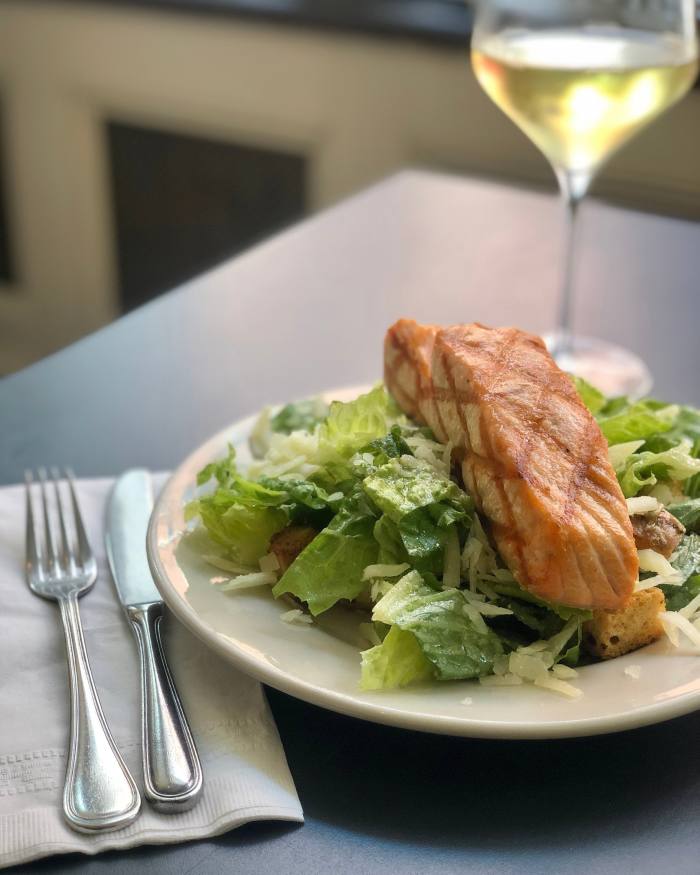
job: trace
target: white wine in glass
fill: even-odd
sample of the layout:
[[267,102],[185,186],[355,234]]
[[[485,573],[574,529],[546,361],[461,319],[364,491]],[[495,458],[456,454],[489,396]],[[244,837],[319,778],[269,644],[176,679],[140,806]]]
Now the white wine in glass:
[[603,163],[626,141],[684,95],[698,75],[695,0],[482,0],[477,9],[472,46],[472,64],[478,81],[489,96],[536,144],[554,168],[566,206],[569,226],[557,330],[547,340],[560,366],[590,380],[609,394],[639,395],[649,390],[652,378],[640,358],[621,348],[599,340],[575,337],[571,331],[571,287],[574,232],[577,207]]

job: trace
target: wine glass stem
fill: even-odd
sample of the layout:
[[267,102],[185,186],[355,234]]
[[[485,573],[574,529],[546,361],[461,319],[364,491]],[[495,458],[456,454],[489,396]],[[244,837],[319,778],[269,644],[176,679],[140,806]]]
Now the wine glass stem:
[[570,351],[571,339],[571,322],[573,298],[573,285],[576,220],[579,201],[564,194],[565,220],[563,264],[557,331],[559,336],[557,352],[565,353]]
[[555,346],[552,352],[555,358],[568,354],[571,350],[572,338],[573,280],[578,207],[590,183],[590,177],[581,177],[562,171],[556,171],[565,211],[563,265]]

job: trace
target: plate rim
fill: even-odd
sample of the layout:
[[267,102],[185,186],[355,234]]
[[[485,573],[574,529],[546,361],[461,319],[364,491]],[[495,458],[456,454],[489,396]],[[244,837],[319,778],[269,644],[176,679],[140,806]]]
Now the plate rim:
[[[180,621],[206,645],[240,670],[264,684],[313,705],[359,719],[403,729],[460,737],[485,738],[496,740],[539,740],[595,736],[649,726],[692,713],[700,708],[700,690],[688,692],[671,700],[655,702],[622,712],[570,720],[551,720],[538,723],[481,719],[405,711],[377,703],[369,703],[345,694],[317,686],[267,662],[254,658],[203,620],[172,584],[160,554],[159,539],[159,521],[165,518],[165,510],[174,492],[181,494],[181,482],[195,485],[191,474],[212,459],[235,430],[250,430],[259,415],[259,411],[235,421],[209,438],[188,454],[168,477],[155,501],[146,535],[147,558],[155,584],[166,605]],[[367,385],[343,387],[318,393],[326,398],[366,390]]]

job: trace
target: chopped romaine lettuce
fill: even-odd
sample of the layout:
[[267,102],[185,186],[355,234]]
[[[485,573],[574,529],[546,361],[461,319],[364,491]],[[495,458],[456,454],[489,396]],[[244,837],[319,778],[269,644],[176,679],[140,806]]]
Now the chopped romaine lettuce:
[[564,622],[560,616],[546,607],[518,599],[504,599],[504,605],[512,611],[515,618],[529,629],[537,633],[539,638],[548,638],[560,631],[564,627]]
[[361,453],[369,453],[373,458],[373,466],[380,466],[394,458],[398,458],[405,455],[411,456],[412,452],[402,435],[402,428],[396,424],[384,437],[373,440],[360,450]]
[[660,480],[669,480],[684,481],[700,472],[700,460],[691,455],[691,446],[688,440],[683,439],[678,445],[662,452],[656,453],[645,450],[629,455],[616,471],[623,493],[627,498],[635,496],[643,489],[650,489]]
[[438,575],[442,574],[444,552],[450,530],[457,523],[465,523],[467,519],[466,513],[443,503],[437,503],[424,508],[419,508],[403,517],[397,527],[405,550],[413,567],[425,574]]
[[677,419],[681,408],[675,405],[659,405],[659,402],[648,399],[624,407],[611,414],[606,413],[608,407],[603,407],[598,416],[600,427],[609,444],[613,445],[646,438],[671,430]]
[[674,552],[670,560],[672,566],[681,573],[683,580],[687,580],[690,576],[695,574],[700,573],[700,535],[690,534],[683,537],[677,548]]
[[201,496],[188,504],[186,511],[186,518],[200,517],[210,536],[216,543],[226,548],[229,556],[244,565],[254,565],[266,553],[271,536],[286,526],[289,520],[289,509],[282,506],[287,498],[285,493],[245,479],[237,472],[234,449],[230,447],[228,456],[223,460],[206,466],[197,477],[200,485],[214,477],[219,485],[213,493]]
[[666,610],[671,611],[677,611],[681,610],[693,600],[696,596],[700,594],[700,574],[690,575],[683,585],[679,586],[663,585],[659,587],[663,592],[666,602]]
[[382,643],[361,653],[362,660],[360,685],[363,690],[376,690],[397,688],[433,678],[435,673],[432,663],[426,658],[416,637],[410,631],[404,631],[397,626],[392,626]]
[[408,554],[404,545],[397,525],[387,515],[382,515],[375,524],[373,535],[379,546],[379,563],[386,564],[400,564],[408,561]]
[[372,534],[376,518],[366,512],[366,508],[353,508],[343,507],[330,523],[300,554],[286,571],[272,590],[275,597],[285,594],[291,594],[307,604],[312,614],[317,615],[327,610],[339,601],[355,599],[368,585],[362,578],[365,567],[378,562],[378,545]]
[[414,567],[423,572],[430,572],[435,575],[441,573],[444,547],[446,536],[446,529],[439,527],[431,515],[430,508],[420,508],[410,513],[405,515],[398,524],[398,529],[401,540],[410,562]]
[[494,591],[507,598],[512,598],[549,610],[565,621],[577,618],[583,621],[591,619],[592,615],[590,611],[546,602],[521,587],[515,581],[505,582],[499,582],[492,583]]
[[257,481],[246,480],[237,470],[234,451],[231,447],[228,455],[224,460],[206,466],[197,477],[201,486],[212,478],[216,479],[218,486],[214,492],[202,495],[190,503],[185,510],[187,519],[199,516],[210,536],[216,543],[226,548],[228,556],[243,564],[255,564],[267,551],[271,537],[291,522],[313,526],[320,529],[327,525],[345,497],[342,493],[331,495],[311,481],[301,480],[261,479]]
[[497,635],[485,626],[486,632],[478,628],[465,612],[466,601],[463,593],[455,589],[435,591],[426,585],[418,572],[412,571],[407,574],[374,606],[373,619],[413,633],[424,655],[433,664],[437,679],[471,678],[483,676],[492,672],[494,660],[503,654],[503,647]]
[[681,586],[664,585],[660,587],[666,599],[667,610],[678,611],[685,607],[696,595],[700,594],[700,535],[691,534],[683,537],[678,547],[672,556],[670,561],[672,566],[681,573],[684,581]]
[[606,396],[584,379],[575,375],[570,376],[581,399],[585,405],[594,416],[606,405]]
[[676,445],[682,439],[689,440],[693,446],[693,455],[700,455],[700,411],[690,406],[681,406],[672,428],[659,434],[654,435],[647,440],[645,448],[653,452],[660,452]]
[[376,469],[363,480],[363,489],[387,518],[379,535],[394,538],[397,530],[403,549],[399,550],[394,539],[392,545],[393,557],[402,560],[407,556],[414,568],[437,575],[442,574],[443,556],[448,528],[458,522],[469,523],[473,506],[471,499],[450,479],[440,474],[426,462],[411,457],[401,456]]
[[667,507],[668,511],[680,521],[688,532],[700,532],[700,498],[694,498],[681,502],[672,504]]
[[267,553],[270,540],[273,535],[283,529],[288,524],[288,514],[280,508],[265,506],[248,506],[235,502],[225,508],[221,503],[204,498],[197,501],[197,511],[211,538],[217,543],[227,548],[227,555],[245,565],[257,565],[259,559]]
[[319,447],[321,458],[324,463],[330,463],[348,460],[357,451],[374,441],[385,437],[393,425],[404,419],[400,411],[383,386],[379,385],[369,392],[348,403],[335,401],[331,404],[329,414],[319,429]]
[[328,416],[328,406],[319,397],[288,404],[281,408],[277,414],[270,419],[271,431],[286,434],[299,430],[311,431]]
[[290,522],[301,525],[309,525],[320,530],[329,523],[334,513],[338,511],[345,498],[343,491],[337,491],[329,495],[327,491],[312,481],[300,479],[285,479],[261,478],[259,482],[264,486],[285,496],[283,506],[288,511]]
[[[673,429],[666,433],[654,436],[646,442],[645,449],[655,452],[660,452],[676,445],[683,439],[691,442],[692,446],[690,453],[694,458],[700,458],[700,410],[685,405],[680,411]],[[696,473],[683,484],[683,492],[691,498],[700,498],[700,473]]]
[[381,510],[394,521],[398,523],[408,514],[418,509],[441,503],[449,503],[457,509],[462,511],[463,519],[472,508],[472,502],[462,490],[449,478],[441,476],[428,464],[409,456],[395,459],[380,467],[364,479],[363,488]]

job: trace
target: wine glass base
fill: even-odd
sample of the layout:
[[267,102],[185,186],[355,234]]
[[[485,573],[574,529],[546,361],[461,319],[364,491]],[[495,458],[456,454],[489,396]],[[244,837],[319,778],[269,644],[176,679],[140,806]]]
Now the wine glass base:
[[616,345],[594,338],[575,336],[566,337],[558,333],[550,333],[543,338],[550,352],[561,369],[584,379],[608,396],[626,395],[636,399],[648,394],[652,388],[653,380],[650,371],[641,359],[630,351]]

